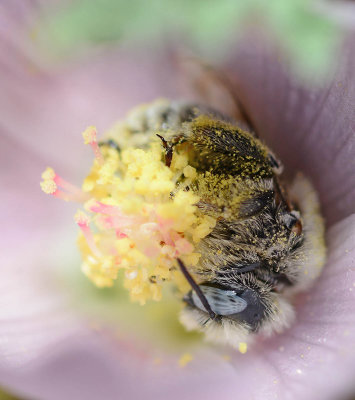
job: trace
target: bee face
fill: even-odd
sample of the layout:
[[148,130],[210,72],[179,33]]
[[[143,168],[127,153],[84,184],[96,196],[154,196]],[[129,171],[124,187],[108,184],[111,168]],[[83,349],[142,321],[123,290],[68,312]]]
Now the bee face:
[[[217,321],[222,318],[227,318],[238,323],[248,324],[253,331],[256,330],[264,316],[265,312],[265,306],[261,300],[260,295],[254,290],[245,286],[222,287],[207,282],[200,285],[200,287],[212,310],[215,312]],[[194,291],[190,291],[184,299],[189,306],[197,308],[203,312],[207,312],[207,311]]]
[[242,130],[227,117],[207,108],[189,104],[160,101],[140,111],[135,117],[131,135],[144,133],[146,139],[139,138],[140,145],[158,133],[168,158],[171,162],[171,152],[185,150],[189,156],[189,165],[196,167],[197,177],[185,183],[183,177],[180,184],[199,195],[200,200],[197,206],[200,212],[214,217],[218,222],[212,232],[199,243],[197,250],[201,255],[199,264],[192,269],[187,267],[198,283],[199,291],[194,288],[184,296],[185,307],[180,318],[187,329],[195,329],[203,331],[208,339],[215,342],[236,345],[242,341],[250,341],[258,332],[267,335],[281,331],[290,325],[294,316],[292,301],[294,295],[300,291],[307,289],[319,274],[325,258],[323,240],[323,223],[320,216],[317,196],[309,182],[303,176],[297,176],[287,191],[279,179],[283,168],[271,150],[251,134]]

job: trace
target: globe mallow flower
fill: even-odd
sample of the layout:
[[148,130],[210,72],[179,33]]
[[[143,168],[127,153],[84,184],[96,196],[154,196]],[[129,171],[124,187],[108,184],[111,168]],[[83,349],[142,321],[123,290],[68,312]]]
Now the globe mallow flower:
[[[78,243],[83,260],[82,270],[97,287],[112,287],[120,271],[124,271],[124,287],[129,290],[131,299],[143,305],[150,299],[158,301],[162,298],[162,284],[167,281],[174,281],[180,288],[182,293],[188,289],[188,284],[175,263],[178,258],[191,268],[195,267],[201,255],[195,250],[199,241],[211,232],[216,223],[216,219],[200,212],[197,204],[200,198],[191,191],[184,190],[197,174],[195,168],[188,164],[187,155],[180,151],[174,151],[170,167],[162,160],[164,152],[158,135],[146,150],[129,146],[118,153],[117,148],[112,148],[108,139],[98,146],[96,127],[90,126],[82,133],[85,143],[92,147],[95,157],[94,163],[81,188],[73,185],[62,178],[51,168],[47,168],[42,174],[41,188],[45,193],[66,201],[81,202],[84,210],[78,210],[74,218],[81,232],[78,238]],[[120,143],[128,130],[124,122],[110,130],[110,135]],[[177,184],[183,179],[184,185]]]
[[[71,289],[80,296],[78,300],[94,310],[93,300],[81,295],[80,287],[56,279],[58,271],[77,268],[81,259],[72,251],[77,231],[67,226],[78,207],[48,198],[38,190],[38,178],[45,165],[51,165],[69,182],[77,182],[91,164],[78,133],[88,122],[88,117],[104,130],[134,105],[162,96],[176,97],[168,58],[142,50],[141,54],[115,49],[91,56],[83,62],[49,69],[35,51],[33,40],[22,33],[25,23],[34,13],[32,2],[12,1],[0,12],[1,24],[0,59],[1,81],[1,133],[2,233],[0,296],[0,385],[23,397],[46,399],[114,399],[118,398],[191,399],[243,398],[322,399],[337,398],[352,391],[355,365],[355,322],[354,318],[355,294],[355,226],[354,143],[355,53],[353,32],[339,53],[337,72],[321,87],[306,86],[294,79],[287,68],[272,51],[254,40],[232,52],[228,75],[234,81],[238,80],[239,94],[245,98],[258,132],[280,157],[290,171],[302,170],[313,181],[319,194],[327,224],[328,261],[319,279],[311,290],[298,301],[296,322],[287,332],[262,342],[244,354],[203,346],[199,340],[186,342],[175,351],[150,342],[147,323],[130,330],[125,328],[129,321],[126,314],[120,321],[105,317],[104,313],[89,314],[73,302]],[[158,327],[172,335],[177,326],[166,324]],[[115,313],[120,312],[115,301]]]

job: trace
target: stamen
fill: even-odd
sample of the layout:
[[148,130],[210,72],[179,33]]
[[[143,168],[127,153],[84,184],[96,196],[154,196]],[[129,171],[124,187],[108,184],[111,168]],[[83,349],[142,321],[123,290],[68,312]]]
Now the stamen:
[[49,179],[41,182],[40,183],[41,188],[44,193],[49,194],[57,198],[59,198],[65,201],[69,201],[71,200],[68,195],[67,195],[63,192],[59,190],[54,180]]
[[54,180],[58,186],[66,190],[71,193],[76,194],[84,194],[84,192],[78,187],[68,182],[56,174]]
[[97,141],[97,131],[96,127],[92,126],[89,126],[82,134],[84,141],[85,144],[90,144],[94,152],[95,157],[99,164],[102,165],[104,164],[104,159]]
[[[153,143],[149,149],[123,148],[121,157],[107,148],[100,148],[97,139],[97,129],[91,125],[83,133],[84,142],[92,147],[95,155],[94,164],[83,185],[83,190],[60,177],[52,168],[47,168],[42,175],[41,189],[46,193],[66,201],[76,201],[82,203],[84,209],[75,215],[75,220],[81,231],[78,242],[83,258],[83,270],[97,286],[111,286],[117,278],[118,271],[126,269],[133,273],[134,279],[124,278],[124,286],[130,291],[132,300],[142,303],[149,299],[160,300],[162,283],[176,278],[172,271],[176,257],[184,256],[188,264],[196,265],[199,254],[193,253],[196,242],[209,233],[211,222],[197,213],[196,203],[200,200],[192,191],[188,193],[177,183],[184,173],[183,179],[190,184],[194,170],[188,167],[188,157],[175,151],[174,160],[168,160],[171,155],[167,154],[168,164],[173,161],[171,169],[161,161],[162,151],[160,143]],[[185,277],[177,270],[180,281]],[[174,195],[172,199],[171,193],[174,188]]]
[[82,193],[82,190],[78,187],[68,182],[61,177],[55,172],[53,168],[49,167],[47,167],[45,171],[42,173],[42,177],[44,181],[50,180],[54,181],[57,185],[57,186],[62,188],[72,193],[78,193],[78,192]]
[[[67,201],[71,201],[83,203],[88,199],[88,194],[84,193],[80,188],[66,181],[62,178],[51,168],[47,167],[45,171],[41,174],[43,180],[40,185],[44,193],[52,195],[57,198]],[[60,190],[59,188],[66,190],[64,191]]]
[[114,216],[121,216],[122,214],[121,209],[120,211],[119,207],[102,203],[102,202],[91,199],[86,205],[86,208],[91,211],[91,212],[104,214]]
[[78,210],[74,217],[75,221],[83,233],[84,237],[85,237],[86,241],[94,255],[98,257],[101,257],[102,255],[95,242],[94,236],[92,230],[91,230],[89,225],[90,221],[89,217],[83,212],[80,210]]

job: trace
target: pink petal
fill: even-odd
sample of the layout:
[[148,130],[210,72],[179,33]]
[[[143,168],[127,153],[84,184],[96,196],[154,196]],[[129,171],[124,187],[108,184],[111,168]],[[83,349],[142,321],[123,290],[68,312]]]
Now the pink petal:
[[42,195],[38,185],[40,173],[47,164],[53,164],[66,177],[79,180],[87,169],[91,155],[83,145],[80,133],[88,124],[95,123],[101,132],[134,104],[177,92],[171,86],[171,69],[163,55],[153,58],[147,53],[133,54],[121,50],[53,71],[47,70],[39,60],[33,44],[23,38],[26,24],[33,14],[29,2],[7,2],[0,21],[0,51],[7,56],[0,58],[1,87],[0,96],[1,117],[0,178],[6,189],[2,195],[5,236],[2,240],[0,294],[0,383],[20,394],[40,399],[115,399],[120,398],[190,399],[245,398],[326,399],[348,389],[353,380],[354,362],[354,262],[355,217],[344,218],[354,211],[354,124],[354,49],[351,45],[330,88],[306,90],[286,77],[286,73],[271,56],[263,56],[262,49],[249,46],[233,65],[233,73],[244,83],[240,86],[251,108],[257,128],[290,168],[303,170],[311,176],[319,189],[329,223],[339,221],[328,233],[329,262],[319,281],[298,311],[298,321],[291,330],[259,345],[244,355],[234,354],[231,363],[221,360],[221,352],[210,347],[203,348],[192,363],[182,370],[176,366],[176,353],[166,354],[163,366],[154,366],[151,350],[146,343],[117,338],[109,326],[99,331],[71,306],[66,289],[55,279],[54,266],[77,268],[79,262],[74,254],[65,254],[73,247],[75,232],[70,226],[73,209]]
[[257,39],[246,41],[233,58],[230,64],[230,75],[235,81],[241,98],[246,105],[260,137],[275,151],[289,171],[303,170],[307,176],[311,178],[319,192],[327,221],[330,224],[354,212],[355,196],[354,174],[355,164],[355,109],[354,105],[355,93],[355,35],[350,34],[341,52],[337,56],[337,72],[319,88],[311,82],[303,85],[289,76],[290,70],[281,64],[279,60],[281,56],[274,49]]
[[[72,330],[65,331],[68,321],[55,317],[57,324],[45,317],[46,303],[42,294],[42,305],[38,303],[24,301],[33,288],[26,289],[18,282],[20,289],[11,301],[20,303],[24,314],[9,314],[7,323],[1,325],[2,355],[7,348],[7,358],[2,357],[0,365],[0,381],[8,387],[32,397],[47,399],[77,398],[96,399],[100,395],[108,399],[141,397],[143,393],[148,398],[194,399],[198,398],[217,399],[223,393],[224,398],[255,398],[272,399],[276,397],[284,399],[330,399],[348,389],[355,365],[355,337],[353,305],[355,298],[355,252],[353,245],[355,238],[355,215],[333,226],[328,233],[329,251],[329,260],[324,273],[304,305],[299,307],[297,323],[287,332],[263,343],[243,355],[233,352],[231,363],[222,360],[220,351],[208,347],[201,351],[196,351],[195,360],[184,369],[180,369],[170,354],[161,366],[154,366],[152,355],[146,352],[140,353],[137,349],[131,350],[127,342],[113,340],[109,332],[80,329],[71,321]],[[42,350],[33,352],[34,344],[45,338],[47,343],[41,344]],[[52,338],[57,344],[53,346],[48,337]],[[26,343],[31,343],[31,347],[26,348]]]

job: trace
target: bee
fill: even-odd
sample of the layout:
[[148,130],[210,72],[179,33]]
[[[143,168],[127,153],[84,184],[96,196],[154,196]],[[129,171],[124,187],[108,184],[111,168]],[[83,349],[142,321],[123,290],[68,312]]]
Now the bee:
[[197,250],[201,255],[199,262],[193,269],[178,259],[178,265],[192,287],[183,299],[185,306],[181,313],[180,320],[187,329],[203,331],[209,341],[236,346],[242,342],[250,342],[258,335],[267,336],[281,331],[290,326],[295,316],[293,301],[295,294],[307,289],[319,274],[324,261],[325,253],[323,240],[324,228],[316,193],[306,178],[299,174],[288,187],[281,181],[283,166],[271,150],[252,133],[242,129],[233,119],[209,107],[183,102],[161,100],[136,110],[126,121],[134,145],[144,146],[158,134],[165,156],[166,165],[170,166],[173,152],[185,151],[188,156],[190,165],[197,169],[197,177],[186,184],[183,177],[178,185],[185,185],[184,190],[193,190],[199,197],[198,212],[214,217],[217,222],[211,233],[198,244]]

